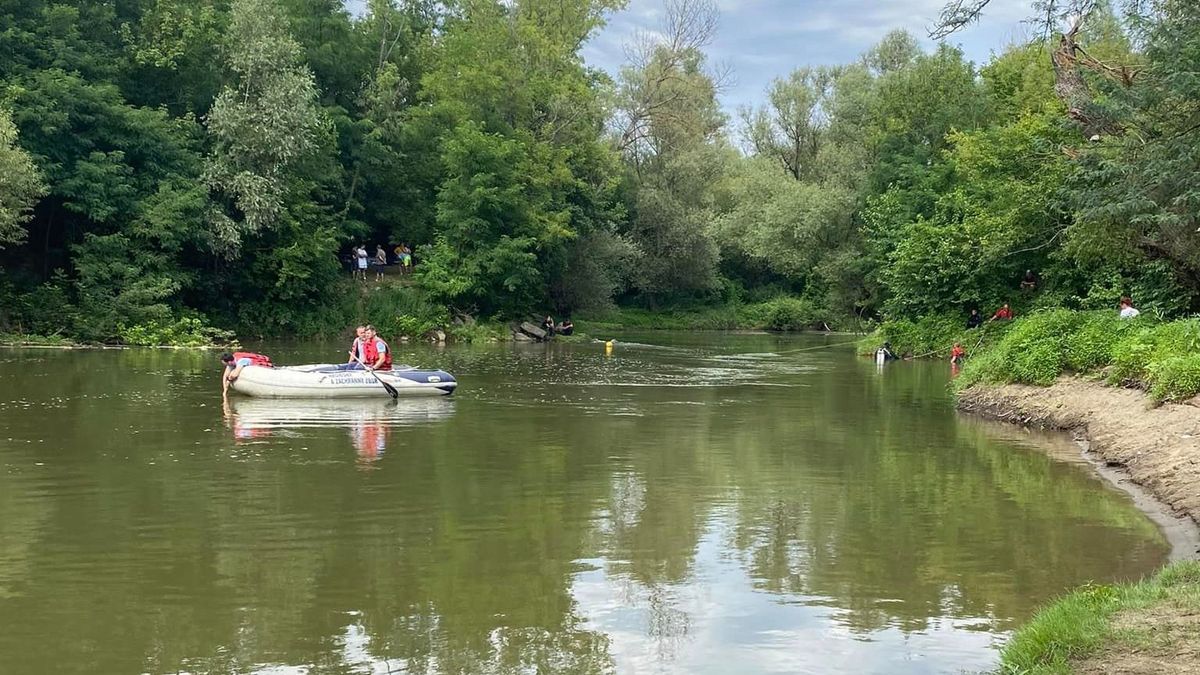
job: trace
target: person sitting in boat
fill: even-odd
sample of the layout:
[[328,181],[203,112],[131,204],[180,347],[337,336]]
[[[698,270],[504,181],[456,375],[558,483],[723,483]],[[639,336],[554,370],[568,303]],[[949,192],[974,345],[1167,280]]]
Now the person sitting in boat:
[[558,327],[558,333],[562,335],[569,336],[573,334],[573,324],[571,320],[567,318],[560,323]]
[[366,325],[358,325],[355,330],[356,336],[352,343],[348,352],[348,361],[336,368],[343,371],[364,369],[366,361],[363,349],[363,344],[366,337]]
[[389,346],[383,339],[378,337],[376,329],[368,324],[365,329],[365,338],[362,342],[363,361],[371,370],[392,370],[392,357]]
[[219,357],[225,366],[222,379],[223,383],[223,394],[227,393],[229,385],[239,377],[245,367],[253,365],[272,367],[270,359],[264,355],[246,352],[225,352]]

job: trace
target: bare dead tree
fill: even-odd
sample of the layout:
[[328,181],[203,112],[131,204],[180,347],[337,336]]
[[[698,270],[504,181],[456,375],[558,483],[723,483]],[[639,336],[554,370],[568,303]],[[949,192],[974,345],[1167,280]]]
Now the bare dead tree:
[[951,0],[943,9],[936,23],[928,30],[928,34],[931,39],[940,40],[978,21],[982,15],[985,8],[990,4],[991,0]]
[[[1065,25],[1066,30],[1060,33],[1057,46],[1050,53],[1055,79],[1054,92],[1067,109],[1067,115],[1082,126],[1084,135],[1090,138],[1098,134],[1112,134],[1121,131],[1111,121],[1099,118],[1092,112],[1095,93],[1084,76],[1084,70],[1092,71],[1128,87],[1133,85],[1139,69],[1124,65],[1110,65],[1091,56],[1078,42],[1078,35],[1085,21],[1099,6],[1098,0],[1039,0],[1033,4],[1039,15],[1029,20],[1041,30],[1044,39],[1048,39],[1059,27]],[[943,38],[978,20],[991,0],[952,0],[943,10],[939,19],[929,31],[930,36],[937,39]],[[1129,0],[1136,5],[1142,0]]]

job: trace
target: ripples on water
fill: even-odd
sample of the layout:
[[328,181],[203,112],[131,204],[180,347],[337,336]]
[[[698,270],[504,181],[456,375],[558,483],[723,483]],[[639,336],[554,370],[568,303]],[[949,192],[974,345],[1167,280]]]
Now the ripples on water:
[[[1164,560],[1163,538],[1124,496],[1101,485],[1084,466],[1053,461],[1035,445],[1048,442],[959,419],[950,411],[945,364],[895,364],[882,371],[828,339],[716,334],[631,335],[606,358],[601,343],[398,349],[400,359],[454,372],[462,384],[453,398],[349,401],[220,400],[215,359],[208,353],[8,351],[0,358],[0,672],[680,672],[954,672],[989,669],[1002,640],[1037,604],[1080,582],[1134,577]],[[268,351],[280,362],[322,361],[339,348],[281,347]]]

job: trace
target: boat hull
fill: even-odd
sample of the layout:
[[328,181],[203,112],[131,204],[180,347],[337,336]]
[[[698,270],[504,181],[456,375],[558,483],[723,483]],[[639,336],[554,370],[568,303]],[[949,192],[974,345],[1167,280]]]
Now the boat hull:
[[[272,368],[260,366],[247,366],[230,386],[233,391],[247,396],[273,398],[377,398],[390,396],[372,373],[361,370],[339,371],[329,364],[316,365]],[[403,369],[375,372],[383,381],[393,386],[401,397],[445,396],[453,393],[457,386],[456,380],[448,373],[438,370]]]

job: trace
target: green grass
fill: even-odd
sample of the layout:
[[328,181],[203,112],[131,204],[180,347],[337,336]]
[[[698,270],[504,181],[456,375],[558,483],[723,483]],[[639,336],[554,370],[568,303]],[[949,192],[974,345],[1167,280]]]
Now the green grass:
[[74,346],[78,343],[60,336],[50,336],[34,335],[19,333],[6,333],[0,332],[0,345],[9,346],[48,346],[63,347]]
[[859,342],[859,350],[864,353],[872,352],[885,342],[891,342],[893,352],[899,355],[919,357],[945,357],[956,342],[961,344],[970,354],[997,341],[1006,334],[1014,322],[987,322],[977,329],[965,329],[965,316],[931,315],[915,321],[903,320],[888,320]]
[[1002,651],[999,672],[1008,675],[1053,675],[1071,673],[1071,663],[1095,654],[1102,648],[1119,650],[1151,647],[1168,651],[1170,637],[1156,636],[1146,631],[1118,629],[1112,625],[1112,617],[1119,612],[1132,612],[1158,605],[1167,605],[1182,613],[1200,612],[1200,561],[1184,561],[1170,565],[1151,578],[1133,584],[1087,585],[1064,596],[1042,609],[1016,633]]
[[804,298],[789,296],[780,296],[761,302],[732,302],[715,306],[676,306],[653,309],[620,307],[593,314],[581,314],[574,322],[594,334],[623,330],[768,330],[793,331],[833,329],[840,330],[855,328],[849,319],[836,317]]
[[1012,327],[998,340],[989,343],[969,360],[955,384],[960,389],[979,383],[990,384],[1017,383],[1047,386],[1064,373],[1103,376],[1110,385],[1144,387],[1155,401],[1182,401],[1200,393],[1200,321],[1193,318],[1164,323],[1148,317],[1123,321],[1110,311],[1080,312],[1060,309],[1038,312],[1012,322]]

